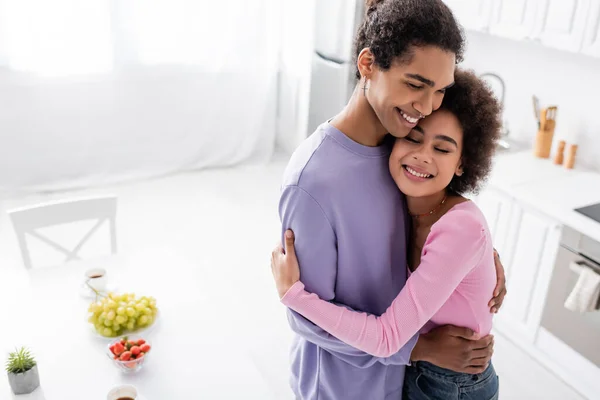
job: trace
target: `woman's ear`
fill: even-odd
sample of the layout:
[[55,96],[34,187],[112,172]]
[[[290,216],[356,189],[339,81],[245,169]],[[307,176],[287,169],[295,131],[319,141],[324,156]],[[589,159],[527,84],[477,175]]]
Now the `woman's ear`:
[[455,175],[460,177],[461,176],[463,175],[464,171],[463,172],[462,161],[457,167],[455,173]]

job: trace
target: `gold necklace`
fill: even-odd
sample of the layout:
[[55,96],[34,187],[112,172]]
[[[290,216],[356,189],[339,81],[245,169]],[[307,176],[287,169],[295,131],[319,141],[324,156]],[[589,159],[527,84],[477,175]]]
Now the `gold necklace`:
[[447,198],[445,195],[440,204],[439,204],[431,210],[429,212],[421,214],[413,214],[409,212],[409,213],[412,217],[419,218],[420,218],[431,215],[440,209],[445,202]]

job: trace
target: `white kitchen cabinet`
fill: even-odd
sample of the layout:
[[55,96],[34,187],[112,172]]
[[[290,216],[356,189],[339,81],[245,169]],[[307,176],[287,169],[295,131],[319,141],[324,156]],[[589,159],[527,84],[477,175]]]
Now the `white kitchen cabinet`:
[[582,53],[596,57],[600,57],[600,0],[592,0],[589,9],[582,49]]
[[492,18],[490,25],[490,32],[495,35],[518,40],[528,39],[534,37],[536,28],[539,21],[538,14],[542,0],[495,0],[493,5]]
[[540,20],[536,36],[546,46],[574,52],[580,52],[583,41],[587,17],[590,5],[590,0],[542,0],[538,13]]
[[483,213],[485,217],[493,239],[493,244],[503,259],[508,257],[506,246],[506,239],[508,235],[509,221],[509,217],[511,213],[512,200],[513,199],[494,189],[487,189],[479,194],[475,199],[473,199]]
[[481,31],[488,31],[493,7],[493,0],[445,0],[445,2],[452,10],[461,25],[466,29]]
[[502,259],[507,275],[507,287],[508,293],[500,314],[499,325],[506,324],[515,332],[532,341],[534,340],[538,328],[547,289],[560,239],[560,224],[519,203],[515,202],[511,206],[510,226],[508,230],[505,245],[508,257]]

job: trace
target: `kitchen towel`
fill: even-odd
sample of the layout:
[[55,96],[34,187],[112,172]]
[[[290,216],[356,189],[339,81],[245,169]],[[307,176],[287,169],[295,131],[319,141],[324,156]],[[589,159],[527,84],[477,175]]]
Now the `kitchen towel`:
[[571,311],[582,313],[593,311],[597,309],[600,296],[600,275],[590,268],[584,265],[578,264],[572,266],[572,269],[580,271],[579,277],[573,289],[565,301],[564,306]]

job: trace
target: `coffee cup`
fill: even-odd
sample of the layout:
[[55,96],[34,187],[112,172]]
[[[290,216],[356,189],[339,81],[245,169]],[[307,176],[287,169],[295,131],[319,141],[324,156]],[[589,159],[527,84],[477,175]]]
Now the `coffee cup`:
[[94,268],[88,270],[85,272],[86,282],[90,287],[99,292],[106,292],[107,283],[106,270],[101,268]]
[[130,385],[124,385],[113,388],[107,395],[107,400],[138,400],[138,391],[134,386]]

